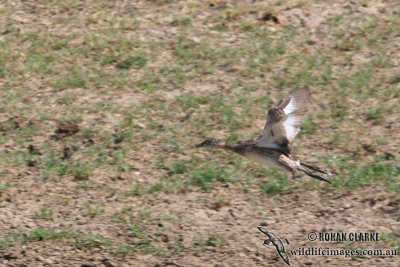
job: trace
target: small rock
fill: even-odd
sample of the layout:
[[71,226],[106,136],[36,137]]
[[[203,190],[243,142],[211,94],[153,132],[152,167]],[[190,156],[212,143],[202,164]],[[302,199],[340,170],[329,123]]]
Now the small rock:
[[112,263],[112,262],[107,259],[102,259],[101,261],[104,265],[106,267],[115,267],[116,265]]
[[35,160],[28,160],[27,162],[27,166],[30,167],[34,167],[36,165],[37,161]]
[[53,265],[53,261],[51,259],[47,259],[43,257],[39,256],[38,255],[37,260],[38,260],[44,264],[52,266]]
[[11,253],[7,254],[6,254],[2,257],[7,260],[17,259],[17,256],[16,256]]
[[352,207],[352,205],[348,203],[344,204],[343,207],[344,209],[348,209]]
[[39,149],[35,146],[31,144],[28,146],[28,150],[30,154],[41,155],[41,152],[40,154]]
[[165,234],[163,234],[161,238],[161,241],[164,242],[168,242],[169,240],[168,236]]
[[57,137],[58,138],[62,138],[68,135],[71,135],[78,132],[80,130],[79,126],[76,122],[72,121],[66,121],[64,122],[58,122],[58,125],[56,130],[55,133]]
[[69,159],[72,155],[74,151],[74,149],[70,146],[66,146],[68,147],[64,147],[63,151],[63,155],[61,159],[64,160]]
[[274,24],[278,24],[287,25],[288,23],[287,19],[281,14],[279,13],[275,13],[268,12],[264,13],[260,19],[260,20],[265,21],[271,22]]

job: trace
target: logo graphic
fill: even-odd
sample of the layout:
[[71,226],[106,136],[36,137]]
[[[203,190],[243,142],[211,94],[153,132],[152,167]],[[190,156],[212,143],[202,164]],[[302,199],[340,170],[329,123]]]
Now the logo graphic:
[[268,236],[268,239],[264,240],[263,245],[267,245],[265,246],[271,245],[275,246],[276,249],[279,255],[285,263],[289,265],[290,267],[290,260],[283,244],[285,241],[285,243],[289,244],[288,238],[287,240],[285,237],[284,242],[279,238],[273,233],[264,228],[259,226],[258,229],[267,236]]

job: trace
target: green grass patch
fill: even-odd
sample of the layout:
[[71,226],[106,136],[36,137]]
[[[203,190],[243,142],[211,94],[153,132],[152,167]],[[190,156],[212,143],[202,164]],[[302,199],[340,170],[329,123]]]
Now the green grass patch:
[[116,65],[117,68],[126,69],[140,69],[144,67],[147,63],[148,60],[146,56],[144,55],[137,55],[135,56],[128,56],[122,61],[117,64]]
[[268,177],[268,179],[263,181],[259,183],[259,189],[260,191],[269,195],[275,195],[285,190],[288,190],[288,178],[286,173],[281,172],[277,173],[276,170],[268,169],[264,168],[260,168],[262,174],[269,176]]
[[381,233],[381,238],[382,240],[387,242],[395,249],[399,252],[400,252],[400,231],[396,231],[392,232],[386,233]]
[[33,219],[39,219],[48,220],[52,220],[53,218],[53,212],[51,208],[47,206],[43,206],[39,208],[39,211],[36,211],[32,216]]
[[191,171],[188,175],[190,177],[191,183],[198,186],[204,190],[207,191],[213,188],[214,185],[217,181],[222,182],[231,182],[233,181],[231,173],[224,169],[220,169],[215,167],[205,167],[204,169]]
[[335,187],[349,190],[353,190],[357,188],[371,186],[377,184],[387,188],[395,194],[400,196],[400,180],[397,178],[400,177],[400,160],[392,161],[387,161],[386,159],[375,157],[373,162],[364,163],[362,164],[355,162],[352,158],[346,157],[342,157],[334,159],[332,168],[338,172],[339,172],[332,180]]
[[215,247],[225,242],[219,235],[215,234],[208,234],[207,236],[199,239],[195,239],[194,238],[193,243],[195,247],[199,251],[203,251],[205,250],[207,246],[211,246]]

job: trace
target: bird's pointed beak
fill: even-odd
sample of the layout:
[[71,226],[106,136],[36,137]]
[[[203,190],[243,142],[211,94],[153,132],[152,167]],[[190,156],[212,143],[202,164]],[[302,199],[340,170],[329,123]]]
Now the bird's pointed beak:
[[196,144],[195,147],[202,147],[203,145],[203,143],[199,143],[201,144]]

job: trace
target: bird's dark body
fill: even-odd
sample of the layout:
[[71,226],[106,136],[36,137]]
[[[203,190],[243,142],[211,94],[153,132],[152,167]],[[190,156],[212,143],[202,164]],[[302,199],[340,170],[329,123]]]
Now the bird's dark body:
[[225,143],[225,148],[262,164],[268,166],[281,169],[292,172],[293,174],[296,172],[297,158],[292,152],[290,147],[288,146],[284,149],[278,149],[261,147],[257,147],[257,141],[249,140],[237,144]]

